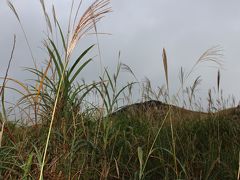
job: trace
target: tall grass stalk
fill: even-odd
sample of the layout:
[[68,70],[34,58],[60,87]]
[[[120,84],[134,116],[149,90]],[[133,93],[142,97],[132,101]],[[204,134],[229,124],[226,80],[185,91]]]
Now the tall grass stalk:
[[[149,159],[151,155],[156,149],[154,149],[154,147],[161,131],[167,119],[168,118],[171,111],[171,108],[169,108],[159,128],[158,129],[157,133],[156,134],[149,150],[147,154],[147,156],[145,160],[144,160],[143,159],[143,155],[139,155],[140,154],[144,153],[140,151],[142,151],[141,148],[138,150],[139,160],[140,162],[140,167],[139,178],[140,180],[144,178],[144,173]],[[143,164],[143,160],[144,162]]]
[[[203,53],[200,57],[192,67],[189,72],[185,75],[181,67],[181,71],[180,78],[181,83],[181,87],[177,90],[177,96],[181,90],[182,94],[183,92],[184,85],[189,78],[192,73],[194,72],[197,67],[198,64],[204,62],[212,62],[220,66],[221,66],[221,62],[218,59],[219,56],[222,56],[221,52],[222,51],[217,48],[219,47],[212,47]],[[170,103],[169,108],[169,110],[166,115],[165,118],[169,117],[170,123],[171,135],[173,156],[174,166],[175,172],[178,178],[178,167],[177,163],[178,159],[176,153],[176,141],[174,133],[173,123],[172,116],[172,107],[171,103]],[[169,88],[168,63],[166,51],[163,47],[162,57],[164,68],[165,77],[167,86],[167,102],[170,102],[171,102],[169,91]],[[192,106],[192,99],[194,96],[195,91],[196,87],[200,84],[200,77],[196,78],[191,89],[191,91],[189,97],[190,106]],[[140,172],[139,176],[140,180],[143,177],[145,166],[140,165]],[[155,141],[153,141],[152,147],[151,147],[147,157],[145,163],[146,164],[149,158],[152,153],[152,148],[154,147]],[[156,140],[159,135],[161,130],[161,126],[155,137]],[[220,76],[218,74],[218,84],[219,85],[220,80]],[[208,96],[211,97],[211,96],[212,95]]]
[[[173,157],[175,169],[175,171],[178,177],[177,163],[176,152],[174,132],[172,118],[172,113],[171,111],[172,107],[170,104],[169,109],[169,116],[171,129],[172,143],[173,153]],[[168,94],[168,100],[170,101],[169,87],[168,72],[168,61],[166,53],[166,51],[163,47],[163,53],[162,55],[164,68],[166,81]]]
[[50,123],[48,132],[46,141],[44,151],[43,157],[41,165],[39,180],[43,180],[43,173],[45,162],[46,157],[47,153],[48,145],[49,145],[50,137],[52,130],[53,123],[56,111],[56,108],[58,103],[60,92],[64,77],[64,73],[66,69],[67,65],[68,64],[65,64],[64,68],[64,72],[63,70],[59,85],[57,92],[55,101],[52,114]]
[[[65,46],[65,55],[64,60],[62,63],[58,52],[54,45],[53,41],[49,40],[54,49],[58,57],[58,62],[57,64],[56,59],[54,55],[48,47],[48,49],[50,56],[54,60],[56,67],[57,67],[61,68],[61,72],[59,68],[58,72],[60,79],[58,86],[54,103],[53,110],[49,127],[48,132],[48,133],[45,145],[43,158],[41,166],[39,180],[43,179],[43,173],[45,162],[48,147],[50,139],[50,137],[53,126],[55,115],[59,101],[60,93],[62,89],[62,85],[66,86],[71,85],[76,77],[81,71],[91,60],[92,59],[89,60],[81,66],[73,76],[71,80],[66,82],[65,83],[65,78],[69,78],[69,77],[76,66],[80,61],[85,54],[91,49],[91,47],[87,50],[76,60],[74,64],[66,74],[66,72],[70,59],[72,53],[77,43],[83,35],[89,31],[91,29],[96,26],[96,22],[100,20],[104,14],[110,12],[110,9],[105,7],[109,4],[109,0],[96,0],[93,4],[89,6],[89,7],[82,16],[79,21],[79,22],[75,28],[74,32],[69,42],[69,38],[68,40],[69,34],[67,36],[67,43],[64,39],[61,29],[59,25],[59,30],[61,34],[62,42],[64,48]],[[71,17],[73,5],[74,1],[72,1],[72,5],[69,20],[70,21],[71,21]],[[68,34],[70,31],[70,23],[69,21],[68,31]],[[68,92],[68,87],[64,87],[65,91],[67,90]],[[43,9],[45,9],[44,7],[44,3],[42,0]],[[46,13],[44,13],[46,17],[48,17]],[[59,63],[60,67],[57,65]],[[64,61],[64,65],[63,67],[63,63]]]
[[26,31],[25,31],[21,21],[20,17],[17,12],[14,6],[11,2],[12,1],[8,0],[7,1],[9,7],[12,11],[16,17],[20,25],[22,31],[24,35],[28,48],[32,59],[35,67],[37,70],[37,66],[36,61],[34,57],[32,49],[27,36]]
[[13,46],[12,48],[10,57],[7,68],[3,81],[2,88],[1,86],[0,94],[2,106],[3,117],[2,122],[0,122],[1,123],[0,140],[0,147],[1,149],[3,136],[6,120],[7,122],[7,117],[5,105],[5,99],[4,92],[8,76],[8,74],[11,64],[13,57],[14,52],[16,44],[16,35],[14,35],[13,42]]

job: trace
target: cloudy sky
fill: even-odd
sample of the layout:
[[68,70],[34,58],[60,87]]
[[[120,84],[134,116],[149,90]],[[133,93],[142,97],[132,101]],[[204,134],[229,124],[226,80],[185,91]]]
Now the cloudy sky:
[[[221,70],[221,86],[226,96],[233,94],[239,101],[240,95],[240,85],[237,80],[240,75],[240,53],[239,49],[240,45],[240,0],[203,0],[199,1],[185,0],[112,0],[111,5],[113,12],[100,22],[98,29],[99,32],[109,33],[112,35],[100,35],[99,39],[102,55],[103,64],[113,71],[118,61],[118,52],[121,51],[121,61],[130,66],[139,80],[143,80],[145,76],[150,79],[155,87],[160,86],[165,83],[162,61],[162,48],[166,49],[168,58],[169,68],[170,89],[173,93],[179,86],[178,76],[181,66],[188,72],[204,51],[214,46],[219,46],[223,51],[223,67]],[[13,38],[13,34],[17,34],[17,44],[13,62],[14,64],[10,70],[10,76],[23,80],[29,78],[29,74],[22,71],[22,67],[33,66],[32,60],[26,45],[24,36],[16,19],[7,5],[6,1],[0,1],[0,75],[3,76],[10,54]],[[39,0],[12,0],[19,15],[30,42],[34,55],[37,60],[39,67],[42,66],[46,54],[42,48],[42,41],[45,36],[45,25]],[[200,75],[203,81],[200,87],[200,93],[203,98],[207,96],[208,89],[216,86],[217,68],[210,64],[201,64],[191,78],[195,78]],[[57,15],[62,26],[66,27],[69,12],[71,4],[71,0],[50,0],[45,3],[50,8],[54,4],[56,9]],[[88,80],[97,80],[99,73],[99,60],[97,57],[94,62],[87,68],[81,76]],[[96,38],[87,36],[81,42],[81,47],[83,48],[88,46],[92,43],[96,42]],[[82,10],[93,1],[85,0]]]

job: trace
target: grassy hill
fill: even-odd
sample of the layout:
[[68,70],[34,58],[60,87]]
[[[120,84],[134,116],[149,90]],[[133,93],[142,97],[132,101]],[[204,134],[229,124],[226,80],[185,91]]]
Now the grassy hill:
[[130,115],[134,116],[145,115],[149,114],[154,115],[154,118],[161,118],[165,117],[168,112],[169,111],[170,111],[172,115],[174,120],[178,120],[185,119],[185,120],[191,118],[202,118],[207,117],[208,113],[197,111],[190,110],[173,105],[161,102],[161,101],[154,100],[150,100],[145,102],[130,104],[132,105],[127,105],[122,107],[118,110],[113,113],[113,115],[118,115],[125,114],[130,116]]
[[[77,78],[93,59],[88,57],[94,45],[87,48],[79,55],[78,41],[90,31],[90,34],[98,35],[96,24],[108,13],[112,11],[109,6],[110,0],[97,0],[83,13],[79,14],[78,7],[76,12],[71,8],[69,18],[68,29],[63,31],[53,7],[52,14],[48,13],[44,1],[40,1],[47,27],[46,37],[43,41],[43,48],[48,57],[43,59],[44,67],[38,67],[33,59],[35,68],[26,68],[32,80],[27,82],[9,77],[8,73],[14,53],[16,40],[15,36],[8,66],[0,89],[1,105],[0,130],[0,179],[45,179],[49,180],[76,179],[88,180],[93,179],[161,179],[167,180],[178,179],[198,180],[213,179],[240,179],[240,130],[239,107],[208,113],[193,111],[158,101],[148,101],[125,106],[115,111],[121,100],[131,101],[134,82],[130,82],[123,86],[119,87],[118,77],[121,70],[127,71],[137,79],[132,71],[127,65],[119,63],[114,74],[110,74],[107,68],[101,67],[103,71],[98,80],[88,84],[84,81],[80,83]],[[190,105],[198,100],[195,95],[201,80],[199,75],[189,88],[187,80],[199,63],[210,62],[219,65],[217,58],[221,54],[217,48],[210,48],[202,55],[188,72],[180,71],[180,80],[181,86],[176,92],[176,98],[182,96],[181,102],[186,100]],[[159,92],[152,91],[150,82],[140,88],[141,94],[140,98],[153,96],[157,99],[170,99],[168,73],[168,64],[166,50],[163,48],[163,64],[166,81],[166,88],[158,88]],[[10,108],[6,108],[7,99],[5,95],[11,89],[21,97]],[[21,26],[28,43],[28,40],[17,11],[12,3],[8,0],[8,4]],[[220,98],[220,71],[218,71],[216,91]],[[209,90],[209,104],[214,107],[213,98]],[[9,82],[14,83],[13,87],[6,83]],[[17,121],[9,121],[10,117],[15,119]],[[74,0],[71,6],[75,6]],[[62,32],[67,32],[66,36]]]
[[[63,126],[56,126],[54,127],[46,163],[44,175],[45,179],[66,179],[67,177],[85,179],[188,179],[236,179],[239,167],[240,133],[240,121],[236,117],[236,108],[221,111],[215,114],[210,114],[192,111],[181,108],[156,101],[148,101],[143,103],[138,103],[124,107],[107,117],[100,119],[94,115],[88,114],[83,114],[75,119],[76,125],[64,125],[69,128],[65,131]],[[4,136],[2,147],[0,149],[0,153],[1,163],[0,170],[2,178],[15,179],[26,176],[31,179],[36,179],[39,175],[39,168],[48,128],[48,125],[42,125],[27,127],[23,127],[15,126],[11,123],[6,126],[10,135]]]

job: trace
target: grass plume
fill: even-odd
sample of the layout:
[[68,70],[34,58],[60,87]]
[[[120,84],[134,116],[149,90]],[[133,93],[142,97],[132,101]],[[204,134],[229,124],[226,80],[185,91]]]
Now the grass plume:
[[[77,55],[72,55],[82,37],[91,31],[98,35],[97,24],[107,13],[111,12],[110,0],[95,0],[79,18],[82,0],[77,3],[73,0],[71,4],[67,27],[62,26],[58,19],[54,6],[52,6],[52,14],[48,12],[44,0],[40,0],[41,6],[47,27],[47,37],[42,41],[48,57],[43,68],[29,67],[25,68],[30,74],[32,80],[25,83],[9,76],[8,71],[12,60],[15,47],[15,36],[11,55],[7,69],[0,92],[2,99],[2,108],[0,119],[1,124],[0,145],[0,179],[141,179],[239,179],[240,167],[239,163],[240,131],[240,114],[239,107],[235,107],[235,98],[225,98],[220,88],[221,76],[218,70],[216,88],[208,90],[208,112],[200,111],[203,107],[197,93],[202,80],[200,75],[195,78],[192,83],[188,82],[193,73],[202,62],[208,62],[221,67],[221,50],[217,47],[210,48],[199,57],[188,72],[182,66],[179,74],[180,86],[176,93],[170,96],[169,89],[170,84],[169,79],[170,68],[168,62],[166,50],[162,49],[162,58],[166,82],[155,90],[150,80],[146,77],[144,82],[139,82],[135,74],[129,66],[120,62],[120,51],[115,72],[110,74],[111,69],[105,67],[99,78],[93,82],[79,81],[83,71],[92,62],[93,58],[87,56],[97,45],[91,45]],[[12,90],[20,95],[19,100],[9,108],[5,108],[6,99],[4,93]],[[122,71],[129,73],[134,80],[122,83],[121,79]],[[12,3],[8,1],[9,6],[21,24],[20,18]],[[12,87],[5,83],[9,81],[17,86]],[[224,108],[229,106],[229,102],[233,104],[231,108]],[[13,117],[17,121],[9,121]],[[17,109],[21,113],[15,113]]]

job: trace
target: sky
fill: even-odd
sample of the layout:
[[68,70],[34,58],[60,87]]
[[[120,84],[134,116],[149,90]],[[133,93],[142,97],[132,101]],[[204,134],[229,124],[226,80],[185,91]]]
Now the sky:
[[[118,62],[118,53],[121,52],[121,56],[120,61],[131,67],[136,76],[139,81],[144,81],[145,77],[150,79],[154,87],[160,86],[165,84],[165,79],[162,61],[162,48],[166,49],[168,60],[170,91],[173,94],[180,87],[178,77],[181,66],[185,71],[189,71],[194,64],[203,53],[208,49],[215,46],[222,50],[223,57],[219,57],[223,62],[221,69],[221,88],[226,96],[230,95],[234,95],[238,101],[240,97],[240,84],[236,81],[240,75],[240,53],[239,49],[240,45],[240,0],[234,0],[227,1],[223,0],[203,0],[199,1],[187,0],[111,0],[111,6],[113,11],[104,18],[98,25],[98,32],[108,33],[112,35],[99,35],[99,43],[101,51],[101,58],[104,64],[109,70],[113,72]],[[13,39],[13,34],[17,35],[17,42],[13,62],[9,74],[10,76],[23,81],[30,78],[28,73],[23,71],[23,67],[34,66],[23,34],[16,18],[7,5],[6,1],[0,1],[0,76],[4,75],[10,55]],[[46,52],[42,47],[42,40],[47,37],[45,33],[46,28],[39,0],[12,0],[13,3],[20,17],[39,67],[43,67],[43,63],[46,57]],[[208,89],[212,88],[217,86],[217,73],[218,69],[213,63],[202,63],[191,76],[190,81],[191,83],[196,77],[201,76],[202,81],[199,87],[199,94],[203,99],[207,98]],[[54,4],[58,18],[63,28],[66,27],[71,4],[71,0],[49,0],[45,2],[50,15],[52,3]],[[100,67],[99,58],[95,58],[94,62],[89,65],[82,73],[80,79],[83,78],[88,81],[97,80],[100,72]],[[80,42],[79,49],[84,49],[96,42],[95,36],[86,36]],[[94,1],[89,0],[83,0],[82,10]],[[134,79],[129,76],[123,75],[121,80],[126,82]]]

